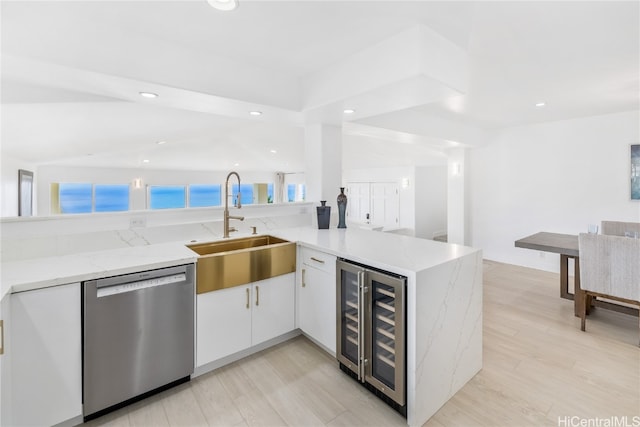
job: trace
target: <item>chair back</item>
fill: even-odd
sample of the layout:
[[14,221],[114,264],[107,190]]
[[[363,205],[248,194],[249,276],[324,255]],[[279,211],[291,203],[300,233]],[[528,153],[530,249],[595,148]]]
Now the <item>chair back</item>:
[[633,222],[611,221],[601,221],[601,234],[608,235],[625,236],[625,232],[636,232],[640,234],[640,222]]
[[635,301],[640,301],[640,239],[616,236],[580,233],[579,238],[580,281],[581,289]]

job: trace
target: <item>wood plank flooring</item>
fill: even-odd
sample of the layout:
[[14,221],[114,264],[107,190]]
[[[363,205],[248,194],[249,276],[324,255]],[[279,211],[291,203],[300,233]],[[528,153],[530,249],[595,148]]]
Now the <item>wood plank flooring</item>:
[[[583,419],[627,416],[630,424],[640,413],[640,358],[638,318],[596,308],[588,318],[586,332],[580,332],[580,320],[573,316],[573,302],[559,298],[559,275],[485,260],[484,267],[484,365],[482,370],[424,425],[429,427],[456,426],[559,426],[559,420],[576,416]],[[187,383],[87,423],[91,426],[325,426],[404,426],[405,420],[339,370],[334,360],[304,337],[299,337],[197,378]]]

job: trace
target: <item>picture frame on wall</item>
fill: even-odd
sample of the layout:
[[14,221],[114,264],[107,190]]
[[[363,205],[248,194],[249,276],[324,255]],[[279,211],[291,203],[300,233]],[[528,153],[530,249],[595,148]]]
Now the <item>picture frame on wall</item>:
[[18,216],[33,216],[33,180],[34,174],[30,171],[20,169],[18,172]]
[[640,144],[632,144],[630,147],[630,196],[631,200],[640,200]]

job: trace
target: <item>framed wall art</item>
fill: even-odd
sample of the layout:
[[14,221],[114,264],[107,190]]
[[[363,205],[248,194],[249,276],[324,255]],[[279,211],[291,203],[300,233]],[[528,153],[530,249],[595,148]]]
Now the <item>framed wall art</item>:
[[33,172],[20,169],[18,172],[18,216],[33,216]]

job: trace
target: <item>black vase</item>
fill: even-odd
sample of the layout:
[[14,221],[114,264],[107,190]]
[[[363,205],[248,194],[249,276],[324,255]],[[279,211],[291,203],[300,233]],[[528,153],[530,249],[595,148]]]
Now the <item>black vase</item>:
[[316,207],[317,211],[318,229],[329,229],[331,207],[326,205],[326,201],[321,201],[321,206]]
[[337,201],[339,213],[339,217],[338,228],[347,228],[345,221],[347,201],[347,197],[344,193],[344,187],[340,187],[340,193],[337,198]]

